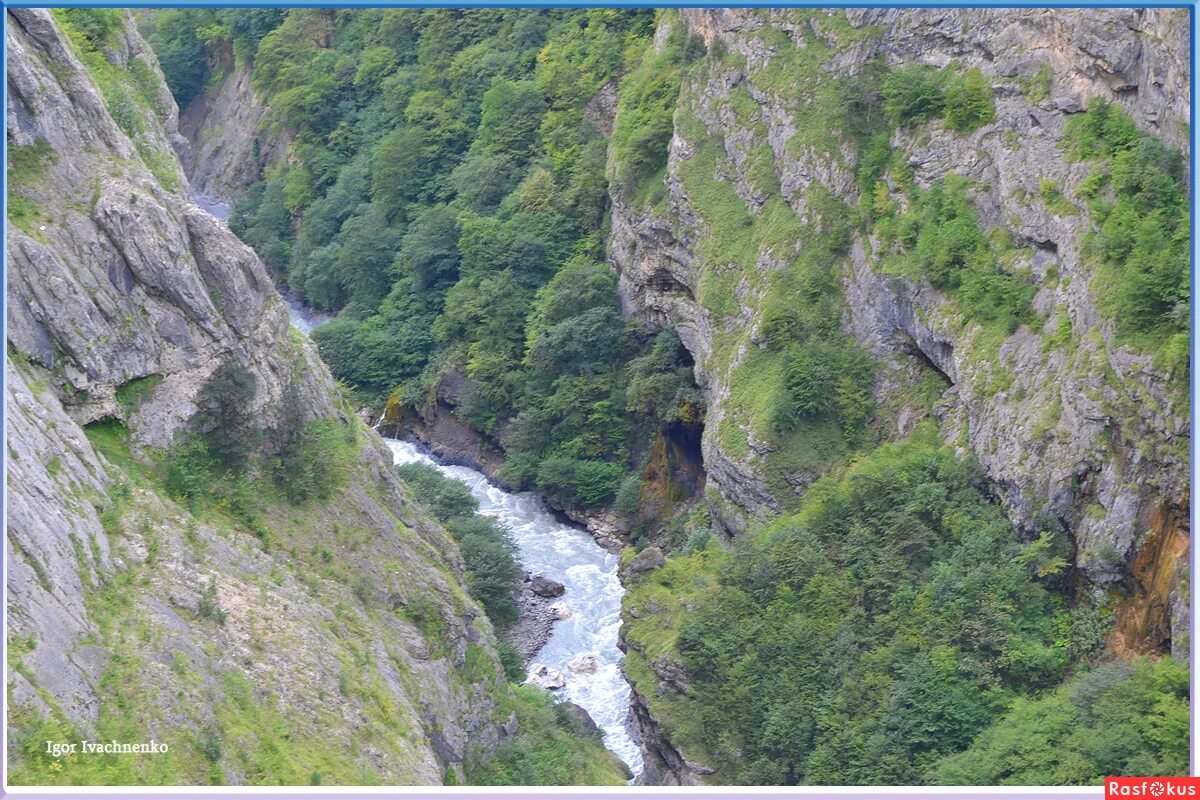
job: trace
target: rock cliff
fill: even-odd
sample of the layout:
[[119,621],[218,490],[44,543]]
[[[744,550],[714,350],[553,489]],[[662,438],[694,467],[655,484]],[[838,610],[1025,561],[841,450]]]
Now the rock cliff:
[[[21,737],[87,735],[168,742],[172,756],[119,768],[118,782],[337,782],[436,783],[460,776],[469,747],[494,747],[504,722],[494,704],[503,681],[491,627],[465,589],[462,561],[452,540],[407,499],[379,437],[357,423],[310,341],[289,328],[287,311],[258,258],[219,222],[193,204],[177,158],[176,110],[153,58],[123,11],[119,29],[95,49],[45,10],[11,9],[8,13],[8,139],[12,180],[8,237],[8,629],[10,661],[10,778],[13,783],[45,781],[37,752],[20,749]],[[270,498],[257,530],[226,508],[194,508],[167,495],[156,470],[196,410],[200,390],[218,365],[232,359],[251,372],[257,387],[250,412],[266,434],[267,457],[282,426],[323,420],[338,429],[351,451],[349,480],[319,507]],[[112,774],[73,778],[111,783]]]
[[[1065,157],[1067,121],[1098,97],[1116,104],[1147,134],[1187,154],[1189,109],[1188,24],[1183,13],[1165,10],[1012,11],[967,9],[805,11],[697,9],[661,17],[657,43],[662,48],[673,24],[704,41],[709,57],[683,74],[661,195],[614,190],[609,260],[619,274],[624,311],[657,326],[674,324],[696,361],[696,375],[709,405],[702,447],[714,519],[732,535],[792,504],[820,471],[819,459],[799,467],[787,460],[739,385],[764,386],[768,319],[788,262],[813,244],[802,233],[760,245],[747,263],[730,263],[715,238],[739,235],[713,200],[718,186],[739,199],[737,212],[756,233],[793,214],[800,230],[820,224],[826,208],[858,209],[862,200],[855,143],[821,103],[829,87],[879,65],[980,70],[994,95],[995,117],[967,134],[935,121],[892,131],[890,163],[904,165],[922,190],[959,176],[983,231],[1011,236],[1011,259],[1004,269],[1030,282],[1036,321],[991,338],[928,280],[895,274],[881,265],[887,249],[867,224],[854,226],[846,258],[833,260],[843,299],[840,327],[875,357],[876,434],[885,439],[905,435],[923,416],[935,419],[946,441],[978,457],[1004,510],[1026,536],[1054,523],[1069,533],[1083,593],[1113,593],[1122,607],[1112,645],[1118,650],[1186,653],[1188,460],[1187,369],[1171,368],[1119,340],[1114,320],[1100,311],[1095,261],[1084,253],[1084,235],[1097,226],[1084,202],[1048,208],[1047,186],[1077,199],[1090,165]],[[657,764],[670,783],[698,779],[673,757]],[[924,380],[937,385],[936,397],[923,404],[909,393]],[[880,202],[906,203],[893,181]],[[804,305],[804,295],[791,290],[784,304]]]
[[233,201],[251,184],[260,178],[265,167],[278,162],[286,156],[288,141],[286,134],[268,126],[268,109],[252,85],[250,64],[236,60],[228,46],[215,55],[213,69],[221,78],[211,80],[208,87],[191,102],[180,118],[180,131],[191,145],[184,163],[194,189],[203,196],[223,201]]

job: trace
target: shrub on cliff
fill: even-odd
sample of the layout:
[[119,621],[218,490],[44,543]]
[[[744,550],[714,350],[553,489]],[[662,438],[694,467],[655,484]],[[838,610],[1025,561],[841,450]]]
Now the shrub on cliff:
[[1035,569],[1036,557],[980,489],[978,467],[953,455],[930,429],[868,454],[839,477],[825,477],[807,489],[799,514],[787,516],[739,539],[710,576],[717,579],[694,609],[686,611],[678,627],[678,649],[693,680],[679,713],[696,715],[687,727],[697,751],[715,754],[732,766],[726,777],[737,782],[901,784],[922,782],[941,756],[967,747],[1022,694],[1052,686],[1063,674],[1077,634],[1060,600],[1045,589]]
[[521,573],[514,545],[506,528],[490,518],[477,514],[479,505],[465,485],[444,475],[436,468],[427,464],[415,463],[397,467],[397,473],[424,507],[445,526],[458,543],[468,573],[467,578],[473,596],[479,601],[494,624],[504,626],[517,620],[515,595]]
[[240,361],[231,358],[217,367],[202,387],[197,399],[198,410],[192,420],[192,426],[202,435],[208,453],[220,466],[232,471],[238,471],[244,467],[249,456],[261,439],[261,432],[251,412],[251,405],[257,391],[257,379]]
[[972,68],[962,75],[956,77],[949,84],[945,93],[944,119],[948,128],[960,133],[969,133],[995,119],[995,109],[991,84],[985,76],[976,68]]
[[1153,350],[1166,342],[1177,339],[1173,361],[1186,361],[1186,340],[1190,306],[1189,215],[1183,156],[1140,132],[1130,118],[1114,106],[1098,98],[1090,103],[1086,113],[1072,118],[1067,125],[1067,150],[1071,156],[1100,162],[1081,189],[1100,228],[1086,237],[1084,253],[1101,264],[1095,284],[1102,309],[1115,319],[1119,333],[1127,340]]
[[942,760],[931,772],[931,782],[955,785],[1095,785],[1110,775],[1187,775],[1188,765],[1189,696],[1187,663],[1168,658],[1155,660],[1144,658],[1131,662],[1116,660],[1081,674],[1046,696],[1017,700],[1002,718],[981,733],[968,750]]

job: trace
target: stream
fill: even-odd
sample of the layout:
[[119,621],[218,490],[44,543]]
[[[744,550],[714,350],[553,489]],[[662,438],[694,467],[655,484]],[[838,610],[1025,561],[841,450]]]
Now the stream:
[[[624,654],[617,646],[623,590],[617,575],[618,557],[602,549],[587,531],[559,521],[538,496],[530,492],[508,493],[490,483],[484,474],[466,467],[440,465],[412,443],[385,438],[397,465],[418,462],[434,465],[445,475],[465,484],[480,504],[479,512],[503,523],[511,533],[522,567],[532,575],[542,575],[564,584],[565,592],[561,599],[571,609],[572,617],[555,622],[551,638],[530,662],[551,666],[567,677],[566,686],[554,693],[561,699],[575,703],[585,709],[602,731],[605,746],[629,766],[636,777],[643,769],[640,749],[628,731],[631,691],[620,666]],[[594,656],[598,663],[595,672],[572,673],[568,663],[584,653]]]
[[[566,685],[554,694],[585,709],[603,733],[604,744],[638,776],[643,768],[640,749],[629,733],[627,723],[630,712],[631,690],[620,667],[624,655],[617,646],[623,588],[617,575],[618,557],[602,549],[586,531],[559,521],[534,493],[508,493],[491,484],[483,474],[465,467],[440,465],[410,442],[385,438],[397,464],[420,462],[434,465],[444,474],[466,485],[480,504],[479,512],[500,521],[510,530],[522,567],[532,575],[545,575],[566,587],[562,598],[573,615],[554,623],[550,639],[529,663],[546,664],[566,676]],[[291,290],[280,290],[289,310],[291,324],[306,335],[331,317],[304,304]],[[220,220],[227,220],[230,205],[197,192],[192,196],[195,203]],[[573,672],[568,663],[580,655],[592,655],[596,661],[595,672]]]

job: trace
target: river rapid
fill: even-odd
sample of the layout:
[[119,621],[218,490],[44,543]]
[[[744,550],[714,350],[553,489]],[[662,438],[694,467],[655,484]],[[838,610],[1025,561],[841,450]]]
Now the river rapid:
[[[566,587],[562,600],[572,612],[570,617],[555,622],[550,639],[534,657],[530,664],[546,664],[566,676],[566,685],[554,694],[585,709],[603,733],[604,745],[626,763],[636,778],[644,769],[640,749],[629,733],[631,689],[620,668],[623,654],[617,646],[623,590],[617,574],[618,557],[602,549],[586,531],[559,521],[536,495],[529,493],[508,493],[490,483],[484,474],[465,467],[440,465],[412,443],[385,438],[397,465],[418,462],[434,465],[444,474],[466,485],[480,504],[480,513],[498,520],[510,530],[522,567],[532,575],[545,575]],[[292,325],[306,335],[331,317],[308,307],[292,291],[283,291]],[[217,219],[227,220],[230,205],[197,193],[192,199]],[[570,662],[579,656],[595,657],[595,672],[572,672]]]
[[[543,575],[563,584],[565,592],[561,599],[571,611],[571,617],[555,622],[551,638],[530,662],[551,666],[566,676],[566,685],[554,694],[585,709],[602,731],[606,747],[624,761],[636,777],[644,769],[639,748],[628,730],[631,690],[620,667],[624,654],[617,646],[623,590],[617,574],[618,556],[603,550],[587,532],[559,520],[534,493],[508,493],[490,483],[485,475],[468,467],[440,465],[411,442],[385,438],[397,465],[418,462],[434,465],[445,475],[466,485],[480,504],[479,513],[492,517],[507,526],[517,547],[520,563],[532,575]],[[572,672],[569,663],[580,655],[594,655],[597,665],[595,672]]]

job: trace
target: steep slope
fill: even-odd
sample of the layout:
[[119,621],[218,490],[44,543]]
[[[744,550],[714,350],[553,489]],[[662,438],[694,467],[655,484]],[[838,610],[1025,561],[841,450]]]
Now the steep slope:
[[[624,311],[656,325],[674,324],[695,360],[708,407],[703,447],[715,521],[729,534],[740,535],[760,521],[797,508],[808,485],[862,444],[861,414],[872,413],[871,438],[903,438],[929,417],[959,453],[975,455],[1009,518],[1027,539],[1049,531],[1064,534],[1080,597],[1112,597],[1118,608],[1113,651],[1187,654],[1188,410],[1185,256],[1180,301],[1137,333],[1118,295],[1132,279],[1103,243],[1114,204],[1146,201],[1124,182],[1114,194],[1106,181],[1123,169],[1118,149],[1089,148],[1085,131],[1128,118],[1121,145],[1141,154],[1188,147],[1187,16],[1169,11],[1010,12],[962,9],[817,11],[704,9],[665,15],[640,72],[665,83],[678,62],[671,40],[700,39],[700,56],[684,63],[661,171],[637,170],[620,129],[645,120],[649,103],[636,74],[624,84],[610,159],[613,211],[608,258],[619,274]],[[848,391],[855,401],[818,418],[794,411],[814,358],[833,352],[848,365],[866,351],[875,372],[865,386],[828,384],[828,396]],[[687,683],[677,660],[656,655],[659,642],[634,639],[653,664],[638,686],[651,703]],[[696,780],[698,774],[664,741],[663,766],[668,780]],[[1182,254],[1187,217],[1158,242]],[[1183,173],[1175,173],[1171,209],[1182,208]],[[818,343],[796,357],[784,343],[790,339]]]
[[262,175],[265,166],[276,163],[287,153],[288,139],[282,132],[269,129],[267,119],[269,110],[252,86],[250,65],[235,59],[231,47],[225,47],[215,56],[216,70],[224,77],[210,82],[180,117],[180,131],[192,145],[190,155],[184,164],[195,190],[205,196],[226,201],[234,200]]
[[[466,589],[462,560],[452,539],[407,498],[380,439],[356,420],[309,340],[289,328],[287,311],[258,258],[220,223],[192,204],[173,146],[179,142],[175,105],[125,11],[8,11],[10,208],[8,234],[8,621],[10,783],[436,783],[462,781],[464,762],[486,758],[534,700],[511,693],[495,652],[492,627]],[[251,396],[240,412],[256,430],[250,465],[242,475],[197,472],[186,443],[210,432],[193,430],[222,370],[234,372]],[[43,743],[77,738],[168,743],[169,755],[53,757]],[[593,780],[621,779],[597,742],[579,744],[594,760]],[[288,482],[317,482],[298,497]]]

